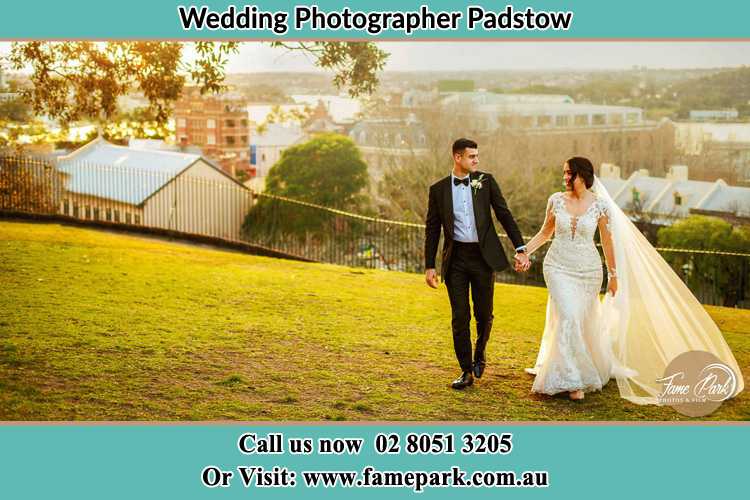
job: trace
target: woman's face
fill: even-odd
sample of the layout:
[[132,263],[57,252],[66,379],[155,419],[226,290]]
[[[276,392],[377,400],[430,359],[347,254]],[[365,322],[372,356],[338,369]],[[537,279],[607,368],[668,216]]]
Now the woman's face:
[[572,173],[568,163],[566,161],[563,166],[563,177],[564,183],[566,190],[570,191],[573,190],[573,186],[571,183]]
[[574,189],[585,185],[583,181],[580,176],[576,176],[575,180],[571,184],[571,181],[573,174],[567,161],[563,166],[563,178],[566,190],[569,191],[573,191]]

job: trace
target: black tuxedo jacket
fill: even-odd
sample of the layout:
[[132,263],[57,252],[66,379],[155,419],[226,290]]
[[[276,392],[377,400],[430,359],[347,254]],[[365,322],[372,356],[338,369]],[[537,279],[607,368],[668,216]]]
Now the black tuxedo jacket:
[[[491,207],[516,249],[524,244],[522,236],[494,177],[490,174],[477,171],[469,175],[471,180],[478,179],[483,173],[482,187],[478,189],[472,188],[473,207],[481,254],[488,265],[495,271],[502,271],[510,265],[502,248],[492,220],[490,209]],[[452,189],[452,178],[450,175],[430,186],[425,235],[425,269],[435,268],[435,264],[441,228],[444,235],[444,243],[442,253],[441,277],[444,281],[450,261],[453,246],[454,220]]]

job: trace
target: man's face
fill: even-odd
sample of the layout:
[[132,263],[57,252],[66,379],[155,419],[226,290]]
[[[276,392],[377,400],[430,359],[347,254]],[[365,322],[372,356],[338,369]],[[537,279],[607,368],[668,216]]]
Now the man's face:
[[471,173],[475,172],[478,168],[479,161],[478,148],[465,148],[461,154],[454,154],[454,160],[460,165],[462,169]]

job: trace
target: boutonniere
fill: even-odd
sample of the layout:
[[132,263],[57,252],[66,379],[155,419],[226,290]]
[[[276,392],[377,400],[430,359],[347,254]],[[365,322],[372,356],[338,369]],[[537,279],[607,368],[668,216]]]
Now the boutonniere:
[[477,178],[470,181],[470,186],[472,187],[474,195],[476,195],[477,191],[482,188],[483,184],[482,182],[484,178],[484,174],[479,174],[481,175]]

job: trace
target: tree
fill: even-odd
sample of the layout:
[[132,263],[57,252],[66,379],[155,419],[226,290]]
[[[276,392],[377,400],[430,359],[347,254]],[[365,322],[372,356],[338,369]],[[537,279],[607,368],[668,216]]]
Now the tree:
[[[142,92],[150,104],[148,110],[160,124],[166,122],[170,113],[170,105],[179,98],[188,76],[201,87],[201,92],[217,92],[223,89],[224,71],[229,55],[239,51],[239,42],[197,42],[194,47],[199,58],[191,64],[183,61],[184,44],[177,42],[143,41],[128,42],[14,42],[8,59],[13,69],[21,70],[31,66],[30,87],[20,91],[37,115],[47,115],[65,125],[81,119],[90,119],[103,124],[117,114],[119,97],[134,91]],[[372,92],[378,83],[377,72],[383,68],[387,54],[369,42],[329,42],[297,43],[275,42],[271,45],[308,53],[314,57],[318,67],[335,70],[334,83],[339,87],[348,87],[352,96]]]
[[[732,307],[745,298],[750,284],[750,268],[747,257],[704,254],[697,254],[665,252],[664,257],[677,273],[686,280],[692,291],[699,292],[718,293],[722,298],[723,305]],[[668,247],[746,253],[750,252],[750,231],[734,227],[726,221],[712,217],[694,215],[677,222],[671,226],[658,230],[658,245]]]
[[27,122],[30,117],[30,107],[22,100],[24,99],[16,98],[1,102],[0,103],[0,122],[5,120],[15,122]]
[[366,198],[360,193],[367,187],[369,180],[366,165],[360,156],[359,150],[349,138],[338,134],[329,133],[318,135],[305,143],[290,147],[283,152],[281,158],[270,170],[266,180],[266,193],[278,195],[342,210],[357,211],[363,209]]
[[[363,228],[356,220],[338,215],[330,211],[304,204],[309,203],[330,208],[360,213],[366,209],[367,198],[363,193],[369,182],[367,168],[353,142],[345,136],[329,133],[319,135],[308,141],[284,150],[280,159],[270,170],[266,180],[266,190],[248,214],[244,226],[245,234],[253,241],[277,247],[283,242],[292,243],[295,252],[299,253],[299,246],[302,240],[308,254],[314,247],[320,254],[335,250],[337,238],[359,234]],[[278,197],[291,198],[293,202]]]
[[7,155],[0,155],[0,209],[14,211],[22,211],[34,213],[56,213],[64,184],[63,176],[51,164],[41,160]]

